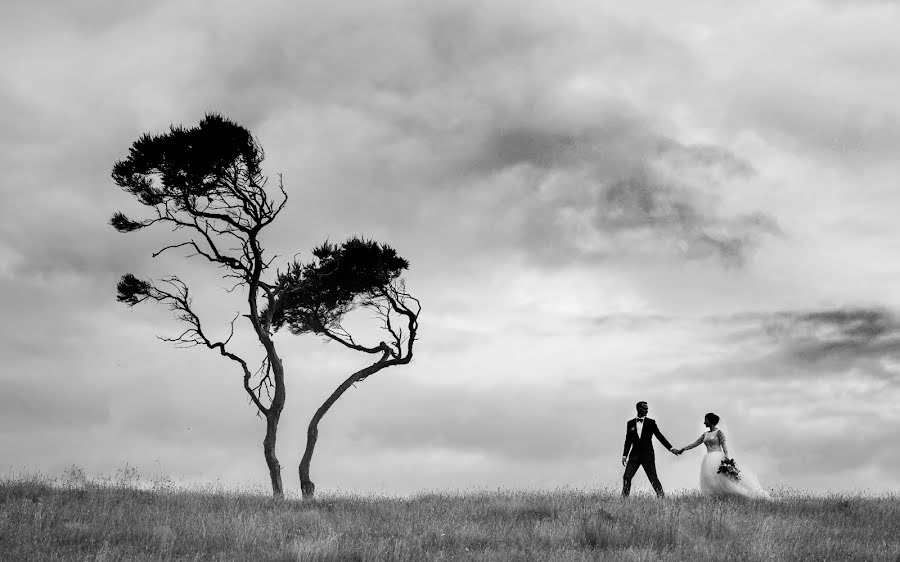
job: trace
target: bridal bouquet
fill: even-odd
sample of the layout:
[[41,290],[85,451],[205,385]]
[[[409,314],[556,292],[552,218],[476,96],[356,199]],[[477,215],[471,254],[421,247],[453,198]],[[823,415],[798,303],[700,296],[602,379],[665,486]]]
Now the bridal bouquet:
[[722,460],[718,469],[717,472],[723,474],[728,477],[736,481],[740,481],[740,471],[733,459],[727,458]]

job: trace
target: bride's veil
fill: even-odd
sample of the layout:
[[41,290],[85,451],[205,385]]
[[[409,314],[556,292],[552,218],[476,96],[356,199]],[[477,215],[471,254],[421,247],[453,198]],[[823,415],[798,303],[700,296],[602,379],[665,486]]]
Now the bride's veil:
[[723,418],[717,426],[724,433],[726,440],[726,444],[730,457],[735,459],[744,479],[753,485],[762,487],[759,481],[758,476],[760,472],[765,473],[764,456],[760,451],[745,447],[742,443],[748,442],[730,429],[728,424]]

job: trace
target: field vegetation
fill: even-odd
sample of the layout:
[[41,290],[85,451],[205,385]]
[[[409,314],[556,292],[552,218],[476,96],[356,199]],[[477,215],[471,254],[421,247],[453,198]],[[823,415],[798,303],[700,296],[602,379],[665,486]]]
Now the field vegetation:
[[781,492],[774,501],[717,500],[693,494],[675,494],[664,500],[638,495],[624,501],[611,491],[584,490],[464,492],[452,494],[426,493],[408,497],[322,496],[306,501],[289,497],[281,502],[259,493],[221,489],[185,490],[162,478],[139,489],[135,473],[126,471],[104,481],[89,481],[77,470],[58,480],[38,477],[8,477],[0,482],[0,561],[55,560],[132,561],[169,560],[305,561],[428,560],[578,561],[583,560],[636,561],[900,561],[900,496],[833,495],[826,497]]

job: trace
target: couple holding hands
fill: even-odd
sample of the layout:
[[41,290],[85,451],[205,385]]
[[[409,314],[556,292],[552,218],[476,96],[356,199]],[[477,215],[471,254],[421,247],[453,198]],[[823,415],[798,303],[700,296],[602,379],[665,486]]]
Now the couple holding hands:
[[639,467],[643,468],[654,490],[659,497],[664,497],[664,491],[657,475],[652,440],[654,436],[673,454],[680,455],[685,451],[704,444],[707,452],[701,463],[700,478],[700,489],[703,494],[714,496],[735,496],[758,499],[770,499],[770,495],[760,484],[754,475],[745,469],[741,468],[729,456],[724,433],[717,426],[720,417],[713,413],[708,413],[704,418],[704,425],[708,428],[696,441],[682,448],[674,448],[662,434],[654,420],[646,417],[650,409],[646,401],[636,403],[637,417],[628,421],[626,425],[626,434],[622,462],[624,469],[622,496],[627,497],[630,493],[632,480]]

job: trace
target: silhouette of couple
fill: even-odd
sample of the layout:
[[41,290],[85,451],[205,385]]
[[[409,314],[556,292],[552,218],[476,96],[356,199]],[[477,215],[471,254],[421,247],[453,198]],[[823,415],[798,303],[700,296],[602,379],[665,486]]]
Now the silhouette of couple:
[[660,431],[655,421],[647,417],[649,409],[646,401],[636,403],[637,417],[628,421],[626,425],[626,433],[622,461],[624,468],[622,496],[629,497],[632,480],[639,468],[643,468],[657,496],[664,497],[664,491],[657,474],[652,440],[654,436],[671,452],[678,457],[686,450],[705,444],[707,453],[701,463],[700,478],[700,491],[706,495],[721,496],[737,496],[759,499],[770,499],[770,495],[759,483],[754,474],[742,467],[739,471],[739,475],[736,479],[720,472],[722,461],[730,459],[724,433],[717,427],[720,417],[711,412],[704,415],[703,424],[708,428],[696,441],[679,449],[673,447]]

